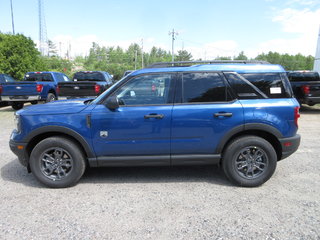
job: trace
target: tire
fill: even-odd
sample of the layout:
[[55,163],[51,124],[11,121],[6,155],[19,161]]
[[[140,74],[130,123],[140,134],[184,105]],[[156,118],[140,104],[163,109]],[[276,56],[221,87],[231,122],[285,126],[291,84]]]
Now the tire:
[[36,101],[32,101],[31,104],[34,105],[38,104],[38,102]]
[[43,140],[37,144],[34,148],[31,153],[30,160],[30,168],[36,179],[43,184],[49,187],[54,188],[61,188],[70,187],[76,184],[84,173],[86,167],[84,154],[76,143],[71,140],[67,138],[61,137],[51,137]]
[[50,93],[49,92],[46,99],[46,103],[54,101],[57,99],[55,95],[56,94]]
[[247,187],[256,187],[261,185],[267,181],[273,174],[276,168],[277,162],[277,155],[274,148],[269,142],[262,138],[255,136],[243,136],[233,140],[227,147],[224,152],[223,157],[222,164],[224,172],[228,179],[235,184],[240,186]]
[[13,102],[12,104],[12,108],[15,110],[19,110],[23,108],[24,104],[23,102]]

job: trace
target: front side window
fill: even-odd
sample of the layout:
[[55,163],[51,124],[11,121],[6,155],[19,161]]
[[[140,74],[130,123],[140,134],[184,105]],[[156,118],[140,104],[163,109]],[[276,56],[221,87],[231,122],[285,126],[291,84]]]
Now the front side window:
[[185,103],[209,102],[220,102],[229,101],[230,99],[227,88],[223,80],[218,73],[187,73],[182,75],[182,102]]
[[120,105],[128,106],[133,105],[150,105],[167,104],[169,99],[170,84],[172,80],[172,74],[152,74],[148,75],[143,75],[129,80],[126,84],[121,87],[113,94],[117,96]]

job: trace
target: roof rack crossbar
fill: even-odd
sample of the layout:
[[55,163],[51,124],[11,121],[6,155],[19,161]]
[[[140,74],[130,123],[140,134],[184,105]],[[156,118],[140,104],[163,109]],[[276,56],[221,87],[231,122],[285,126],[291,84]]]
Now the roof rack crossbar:
[[198,64],[222,64],[227,63],[254,64],[270,64],[270,63],[266,61],[254,60],[208,60],[204,61],[186,61],[166,62],[160,62],[149,65],[147,68],[151,68],[170,67],[175,67],[179,66],[181,67],[185,67]]

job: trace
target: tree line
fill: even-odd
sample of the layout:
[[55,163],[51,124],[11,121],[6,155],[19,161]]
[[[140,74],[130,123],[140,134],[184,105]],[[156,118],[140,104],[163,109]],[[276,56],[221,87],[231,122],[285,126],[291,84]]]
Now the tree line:
[[[114,79],[120,79],[123,74],[126,70],[133,70],[142,68],[156,62],[170,62],[172,58],[171,52],[157,47],[152,47],[149,52],[143,52],[140,46],[135,43],[131,44],[126,50],[120,47],[109,47],[101,46],[97,43],[93,42],[87,57],[78,56],[71,60],[62,58],[58,56],[56,48],[52,41],[48,42],[49,49],[47,57],[41,55],[32,39],[21,34],[16,35],[0,33],[0,73],[5,73],[9,74],[18,80],[23,79],[24,74],[29,71],[52,71],[63,72],[71,77],[74,72],[83,70],[86,71],[106,71],[114,75]],[[287,71],[294,70],[310,70],[313,68],[314,56],[304,56],[301,54],[292,55],[273,52],[263,53],[252,59],[250,59],[241,51],[238,56],[220,56],[212,60],[260,60],[267,61],[273,64],[281,64]],[[194,59],[191,53],[185,50],[179,50],[175,56],[175,61],[180,61],[203,60],[201,59]]]

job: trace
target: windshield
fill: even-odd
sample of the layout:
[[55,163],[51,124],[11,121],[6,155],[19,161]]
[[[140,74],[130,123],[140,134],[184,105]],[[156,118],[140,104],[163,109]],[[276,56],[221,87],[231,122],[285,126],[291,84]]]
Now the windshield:
[[105,78],[102,73],[98,72],[78,72],[77,74],[76,72],[73,78],[73,81],[105,81]]

